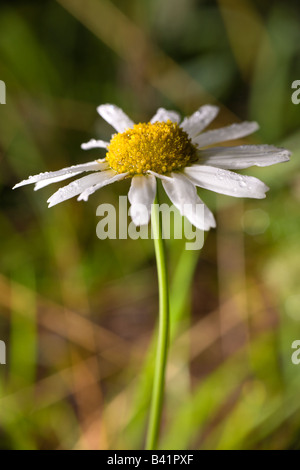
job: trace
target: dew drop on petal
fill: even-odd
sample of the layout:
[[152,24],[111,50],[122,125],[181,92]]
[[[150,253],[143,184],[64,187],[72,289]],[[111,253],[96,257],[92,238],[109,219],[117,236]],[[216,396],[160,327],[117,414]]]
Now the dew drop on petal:
[[219,180],[223,180],[224,178],[224,171],[223,171],[220,169],[218,169],[217,173],[217,177]]

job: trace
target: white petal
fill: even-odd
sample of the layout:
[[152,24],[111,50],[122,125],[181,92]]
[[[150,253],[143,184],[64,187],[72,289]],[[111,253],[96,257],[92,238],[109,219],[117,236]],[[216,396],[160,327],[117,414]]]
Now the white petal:
[[193,143],[198,144],[199,147],[205,147],[216,143],[220,143],[225,141],[232,140],[244,137],[251,134],[260,128],[256,122],[244,122],[230,125],[223,128],[218,129],[205,132],[201,134],[193,139]]
[[[172,177],[167,180],[162,180],[163,187],[171,201],[180,212],[182,216],[186,216],[189,221],[196,227],[202,230],[208,230],[216,225],[214,217],[210,210],[206,207],[198,195],[195,187],[193,183],[181,173],[171,173]],[[196,208],[198,204],[204,205],[204,219],[199,213]]]
[[205,165],[213,166],[225,169],[243,169],[255,165],[261,167],[267,166],[278,163],[289,161],[290,152],[282,148],[277,148],[273,146],[265,145],[243,145],[245,146],[225,147],[217,147],[204,150],[199,152],[199,163],[201,162]]
[[128,171],[127,173],[117,174],[113,171],[112,170],[108,170],[106,171],[101,173],[102,177],[100,182],[86,189],[82,192],[78,198],[78,201],[82,200],[87,201],[90,195],[97,191],[99,189],[107,185],[123,179],[128,175]]
[[98,183],[109,176],[106,174],[111,172],[109,171],[98,172],[88,175],[78,179],[67,185],[61,188],[57,191],[48,199],[49,207],[51,207],[57,204],[76,196],[81,193],[88,188]]
[[13,189],[25,185],[39,182],[45,180],[51,180],[49,184],[56,181],[56,178],[64,175],[66,179],[67,178],[73,177],[73,176],[86,171],[100,171],[107,168],[107,162],[92,161],[84,164],[80,164],[65,168],[57,171],[41,173],[37,175],[31,176],[26,180],[24,180],[14,186]]
[[190,138],[194,138],[197,135],[212,122],[219,112],[219,108],[216,106],[209,105],[205,105],[200,107],[197,111],[190,116],[189,117],[185,117],[180,126],[189,136]]
[[97,111],[102,117],[120,133],[124,132],[125,130],[134,126],[134,122],[125,114],[123,110],[116,106],[111,104],[104,104],[106,105],[101,105],[97,107]]
[[[36,183],[34,187],[34,191],[36,191],[49,185],[53,183],[59,182],[64,180],[70,178],[70,175],[66,174],[64,175],[58,176],[53,178],[45,179],[47,180],[42,180]],[[71,175],[72,177],[78,175],[82,173],[80,172],[76,172]]]
[[219,193],[237,197],[264,198],[266,192],[269,188],[261,181],[254,177],[241,175],[230,171],[209,166],[193,165],[184,169],[184,172],[195,185]]
[[154,200],[156,192],[156,178],[152,175],[137,175],[132,178],[131,185],[128,195],[129,200],[131,204],[130,211],[130,215],[135,225],[144,225],[148,224],[150,218],[151,210],[151,206]]
[[163,180],[163,179],[167,180],[171,179],[171,176],[169,176],[157,173],[151,170],[148,170],[147,173],[148,174],[155,176],[155,177],[160,179]]
[[169,120],[175,123],[178,123],[180,120],[180,116],[177,112],[169,110],[167,110],[163,108],[159,108],[156,113],[152,118],[150,122],[152,123],[159,122],[166,122]]
[[92,139],[90,141],[81,144],[81,148],[84,150],[87,150],[95,148],[107,148],[109,144],[110,143],[102,140],[98,140]]

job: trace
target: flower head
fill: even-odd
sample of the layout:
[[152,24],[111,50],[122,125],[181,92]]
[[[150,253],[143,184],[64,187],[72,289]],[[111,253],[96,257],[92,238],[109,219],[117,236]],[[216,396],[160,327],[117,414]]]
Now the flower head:
[[196,149],[188,135],[178,124],[169,120],[165,122],[145,123],[135,124],[132,129],[127,129],[124,133],[119,133],[113,136],[109,144],[106,159],[110,167],[119,173],[129,172],[130,175],[146,174],[151,170],[157,173],[162,174],[180,170],[189,164],[197,160]]
[[156,178],[161,179],[164,189],[172,202],[189,221],[199,229],[208,230],[216,225],[214,217],[208,208],[204,205],[204,217],[200,217],[200,212],[196,211],[196,206],[203,203],[197,193],[196,187],[202,188],[237,197],[264,198],[268,187],[257,178],[241,175],[228,170],[240,170],[254,165],[265,166],[289,160],[290,152],[284,149],[266,145],[246,145],[231,147],[210,147],[215,144],[244,137],[256,131],[259,126],[254,122],[246,122],[235,124],[219,129],[202,132],[218,114],[217,106],[206,105],[201,107],[193,114],[182,121],[177,113],[160,108],[149,122],[136,124],[119,108],[114,105],[108,104],[99,106],[97,110],[102,117],[116,129],[117,133],[112,135],[110,142],[93,139],[82,145],[82,149],[103,148],[107,151],[105,158],[51,172],[41,173],[19,183],[14,188],[35,182],[35,190],[86,172],[90,173],[59,189],[48,199],[49,207],[76,196],[81,200],[87,201],[89,196],[102,187],[119,180],[130,178],[131,184],[128,196],[131,204],[130,214],[135,224],[140,225],[148,223],[152,204],[156,194]]

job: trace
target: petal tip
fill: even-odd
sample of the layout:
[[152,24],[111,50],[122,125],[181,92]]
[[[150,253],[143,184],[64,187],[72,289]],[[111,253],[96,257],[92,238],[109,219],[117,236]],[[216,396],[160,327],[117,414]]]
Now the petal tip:
[[260,124],[259,126],[258,122],[254,121],[250,121],[249,124],[252,125],[253,131],[254,132],[255,132],[260,129]]
[[85,195],[84,193],[84,192],[82,193],[78,196],[77,201],[82,201],[87,202],[89,197],[90,196],[86,193]]
[[97,107],[96,109],[99,114],[103,117],[102,114],[103,112],[117,108],[115,105],[108,103],[104,104],[102,104]]
[[25,185],[30,183],[30,181],[26,180],[24,180],[14,185],[12,189],[13,189],[13,190]]
[[220,111],[220,107],[216,105],[210,104],[206,104],[208,105],[204,105],[203,107],[207,107],[206,108],[211,110],[215,112],[216,114]]
[[286,149],[282,148],[282,162],[286,162],[290,161],[290,157],[292,156],[292,152]]

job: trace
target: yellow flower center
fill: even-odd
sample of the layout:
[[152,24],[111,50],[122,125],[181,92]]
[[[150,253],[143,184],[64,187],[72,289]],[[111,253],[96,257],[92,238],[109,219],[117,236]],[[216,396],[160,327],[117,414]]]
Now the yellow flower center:
[[150,170],[162,174],[181,169],[196,160],[196,148],[192,143],[187,133],[182,130],[177,123],[168,122],[144,123],[139,123],[122,133],[115,134],[110,141],[106,158],[111,168],[120,173],[128,172],[132,175],[145,173]]

